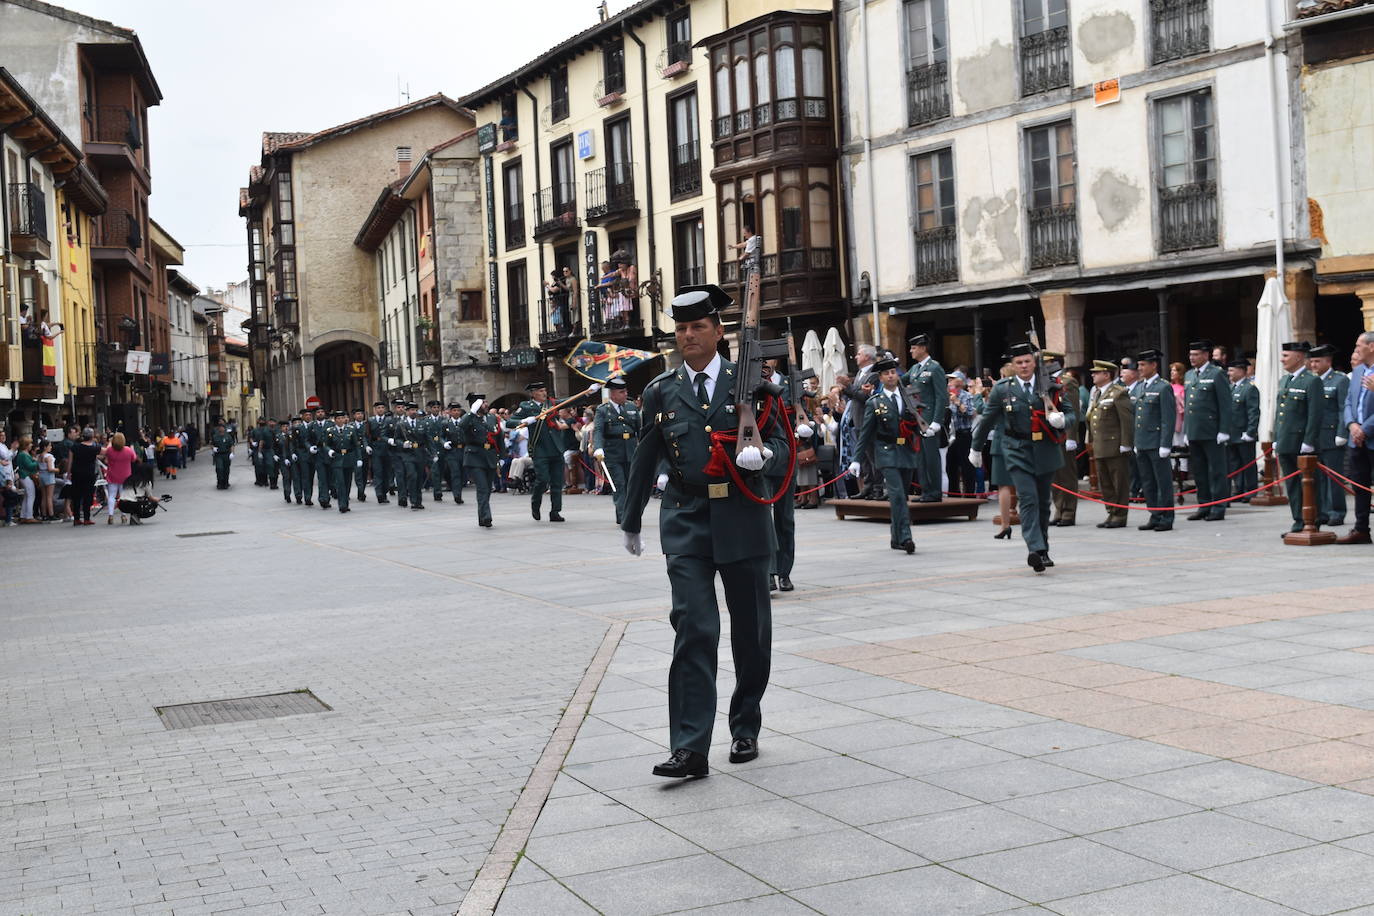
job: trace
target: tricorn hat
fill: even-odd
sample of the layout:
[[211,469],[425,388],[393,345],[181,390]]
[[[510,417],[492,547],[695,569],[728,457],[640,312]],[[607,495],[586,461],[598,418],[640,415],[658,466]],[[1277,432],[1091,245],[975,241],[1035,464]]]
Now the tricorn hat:
[[668,312],[673,321],[678,322],[693,321],[709,317],[732,305],[733,301],[726,292],[717,285],[684,286],[671,301]]
[[1308,353],[1309,358],[1320,357],[1332,357],[1335,353],[1335,348],[1328,344],[1323,344],[1311,348]]

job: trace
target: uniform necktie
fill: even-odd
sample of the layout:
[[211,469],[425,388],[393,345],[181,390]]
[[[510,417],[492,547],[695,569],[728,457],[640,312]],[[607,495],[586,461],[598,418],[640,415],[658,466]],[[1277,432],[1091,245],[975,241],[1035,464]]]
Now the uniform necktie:
[[709,375],[703,371],[698,373],[696,377],[696,393],[703,409],[708,408],[710,399],[707,392],[706,383]]

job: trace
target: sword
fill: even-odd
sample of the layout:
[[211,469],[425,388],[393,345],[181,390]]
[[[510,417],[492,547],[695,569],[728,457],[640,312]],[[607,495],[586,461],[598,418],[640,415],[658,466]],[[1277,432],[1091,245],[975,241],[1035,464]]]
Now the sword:
[[613,493],[619,492],[611,477],[603,459],[598,462],[600,465],[603,473],[603,477],[610,486]]

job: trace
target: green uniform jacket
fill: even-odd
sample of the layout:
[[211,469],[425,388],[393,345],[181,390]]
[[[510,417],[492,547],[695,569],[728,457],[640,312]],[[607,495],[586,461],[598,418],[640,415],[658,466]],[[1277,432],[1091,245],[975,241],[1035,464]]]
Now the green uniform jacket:
[[1229,385],[1223,370],[1210,362],[1197,369],[1189,369],[1185,376],[1185,398],[1184,435],[1189,440],[1215,440],[1220,433],[1227,432],[1231,424],[1232,401],[1229,390]]
[[1350,385],[1349,376],[1333,369],[1322,379],[1323,393],[1319,442],[1309,443],[1321,450],[1327,450],[1339,447],[1334,440],[1338,437],[1347,438],[1347,428],[1343,421],[1343,412]]
[[394,419],[392,415],[385,414],[380,417],[375,416],[368,417],[364,426],[367,442],[375,451],[384,454],[388,454],[392,448],[387,442],[387,438],[394,438],[393,433]]
[[[937,447],[935,437],[922,438],[918,432],[910,429],[905,435],[900,427],[902,416],[885,388],[881,388],[867,399],[857,442],[856,454],[867,454],[870,446],[873,450],[875,468],[915,469],[920,459],[912,447],[916,443],[921,447]],[[914,428],[914,418],[908,417],[909,421]]]
[[[364,457],[362,437],[358,429],[349,422],[342,426],[333,426],[324,431],[321,446],[321,457],[325,458],[331,468],[343,468],[353,466]],[[331,449],[335,454],[328,454]]]
[[528,400],[521,403],[518,409],[506,422],[507,429],[517,429],[525,418],[538,415],[550,406],[555,405],[544,421],[529,426],[529,456],[536,460],[551,459],[557,458],[561,460],[564,452],[577,449],[576,442],[571,429],[566,430],[558,429],[554,424],[557,402],[551,401],[542,406],[536,401]]
[[614,404],[609,402],[600,405],[595,412],[594,437],[594,448],[603,448],[606,461],[628,461],[633,458],[641,427],[641,416],[635,404],[627,400],[618,410]]
[[[659,520],[661,549],[665,555],[709,557],[718,565],[771,556],[776,546],[771,506],[756,504],[739,491],[731,478],[708,478],[703,471],[710,458],[710,431],[736,429],[738,422],[733,396],[737,365],[723,359],[711,402],[704,411],[689,381],[689,370],[685,365],[655,378],[644,391],[641,435],[626,487],[622,531],[640,533],[643,512],[650,499],[660,463],[667,462],[669,483],[660,503]],[[760,434],[773,455],[760,472],[738,471],[752,493],[764,499],[772,495],[765,473],[788,462],[789,441],[775,418]],[[726,494],[714,499],[699,490],[717,484]]]
[[457,434],[456,443],[461,443],[464,457],[464,464],[469,467],[485,467],[494,471],[499,465],[499,460],[502,449],[502,440],[498,423],[495,417],[489,414],[480,415],[470,412],[460,418],[455,427]]
[[1134,447],[1134,405],[1124,385],[1114,381],[1104,390],[1095,405],[1091,403],[1092,392],[1087,417],[1087,441],[1092,445],[1094,456],[1101,459],[1115,457],[1121,454],[1120,450],[1123,446],[1129,449]]
[[1308,369],[1302,368],[1296,373],[1283,375],[1278,388],[1274,443],[1275,452],[1291,454],[1300,453],[1303,443],[1317,449],[1319,443],[1324,389],[1322,381]]
[[413,426],[408,418],[398,418],[394,431],[394,437],[397,442],[400,453],[414,459],[419,459],[423,460],[427,458],[428,434],[425,418],[416,416]]
[[211,441],[214,456],[223,456],[231,454],[234,450],[235,440],[231,434],[226,432],[213,434]]
[[1259,389],[1247,377],[1231,387],[1232,408],[1230,418],[1230,424],[1227,430],[1231,436],[1231,444],[1240,444],[1242,435],[1247,434],[1253,440],[1257,440],[1261,409]]
[[309,433],[309,424],[299,423],[290,429],[288,437],[295,460],[300,460],[308,456],[310,440]]
[[445,427],[448,422],[448,418],[441,415],[427,415],[423,419],[424,426],[426,433],[426,450],[431,458],[443,452],[443,442],[445,438]]
[[1134,446],[1139,451],[1149,451],[1172,446],[1177,410],[1172,386],[1157,374],[1150,382],[1141,381],[1135,391],[1135,405]]
[[[949,424],[948,382],[945,371],[934,358],[929,358],[922,364],[913,364],[904,376],[904,382],[912,391],[921,405],[922,419],[927,423],[939,423],[944,430],[948,430]],[[875,386],[875,394],[881,385]]]
[[[972,451],[981,451],[993,429],[997,430],[995,441],[999,442],[1007,467],[1035,475],[1049,474],[1060,468],[1064,461],[1063,441],[1056,442],[1043,432],[1039,440],[1034,439],[1033,411],[1042,406],[1042,398],[1037,394],[1028,398],[1019,379],[1012,377],[999,380],[994,386],[984,411],[974,426]],[[1065,414],[1065,428],[1055,432],[1059,436],[1069,435],[1077,423],[1075,406],[1062,397],[1060,409]]]

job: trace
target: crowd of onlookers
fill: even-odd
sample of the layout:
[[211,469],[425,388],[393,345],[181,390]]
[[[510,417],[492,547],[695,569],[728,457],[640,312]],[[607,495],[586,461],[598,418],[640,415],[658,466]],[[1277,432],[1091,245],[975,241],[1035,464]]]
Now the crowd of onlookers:
[[[622,251],[616,251],[610,260],[602,261],[597,282],[589,301],[591,323],[595,328],[613,330],[628,327],[635,322],[639,282],[636,268],[630,257]],[[582,333],[580,326],[580,312],[581,292],[578,278],[572,267],[564,266],[551,272],[545,288],[550,325],[554,331],[568,334]]]

